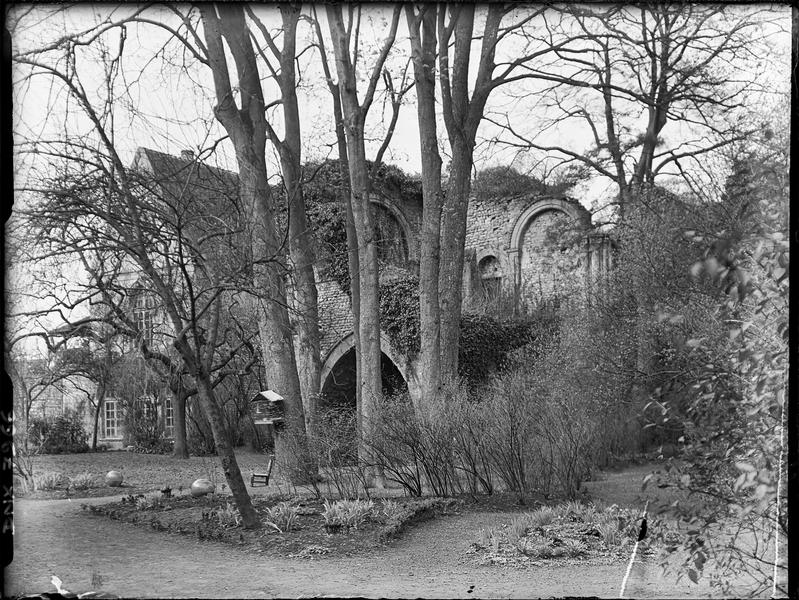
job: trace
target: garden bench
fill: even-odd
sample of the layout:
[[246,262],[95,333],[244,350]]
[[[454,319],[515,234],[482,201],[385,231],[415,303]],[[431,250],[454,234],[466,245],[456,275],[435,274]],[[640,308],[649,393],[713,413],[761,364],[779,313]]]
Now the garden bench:
[[269,480],[273,466],[274,460],[274,455],[269,455],[269,457],[265,473],[251,473],[250,483],[252,487],[256,487],[261,485],[265,486],[269,486]]

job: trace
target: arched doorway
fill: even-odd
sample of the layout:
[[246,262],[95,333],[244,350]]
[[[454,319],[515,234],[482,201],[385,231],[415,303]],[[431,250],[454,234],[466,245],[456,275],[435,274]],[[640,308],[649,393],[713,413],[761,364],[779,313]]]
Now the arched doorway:
[[[336,408],[356,410],[356,389],[357,384],[355,354],[355,347],[350,347],[334,363],[323,381],[320,405],[321,410]],[[392,395],[407,391],[407,384],[400,371],[394,363],[385,353],[381,353],[381,371],[384,395]]]

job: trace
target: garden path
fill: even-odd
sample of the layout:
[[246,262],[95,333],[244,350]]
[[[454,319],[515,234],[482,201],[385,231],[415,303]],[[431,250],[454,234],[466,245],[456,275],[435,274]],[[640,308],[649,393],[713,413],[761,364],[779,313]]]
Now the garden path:
[[[466,551],[479,530],[512,519],[508,513],[470,512],[439,518],[408,530],[402,538],[368,555],[350,557],[330,556],[311,559],[277,558],[248,554],[220,543],[200,542],[191,537],[160,533],[137,526],[82,513],[81,502],[107,502],[110,498],[78,500],[19,500],[16,505],[15,560],[5,572],[5,596],[54,591],[49,578],[58,574],[67,590],[82,592],[97,588],[124,597],[226,597],[233,598],[347,596],[392,597],[517,597],[586,596],[617,597],[626,564],[533,567],[522,569],[494,566],[478,566]],[[708,589],[684,581],[678,586],[660,574],[658,565],[636,565],[628,584],[627,597],[695,597],[708,594]]]

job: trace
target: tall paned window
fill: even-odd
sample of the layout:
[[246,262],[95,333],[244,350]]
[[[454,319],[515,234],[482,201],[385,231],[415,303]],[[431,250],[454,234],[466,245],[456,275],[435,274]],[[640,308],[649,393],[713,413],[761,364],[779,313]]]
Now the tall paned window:
[[166,398],[164,405],[164,421],[165,435],[168,437],[174,437],[174,406],[171,398]]
[[156,305],[154,297],[148,294],[139,294],[134,301],[134,306],[133,315],[139,334],[148,345],[152,345],[154,334],[154,324]]
[[119,415],[118,410],[118,404],[116,400],[110,399],[106,399],[104,403],[104,425],[103,432],[105,438],[114,438],[119,437],[118,420]]

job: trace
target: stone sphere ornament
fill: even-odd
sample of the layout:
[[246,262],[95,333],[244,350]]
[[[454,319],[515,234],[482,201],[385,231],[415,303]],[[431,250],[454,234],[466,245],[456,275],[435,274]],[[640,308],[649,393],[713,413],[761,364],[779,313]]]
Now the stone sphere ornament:
[[105,477],[106,484],[111,487],[118,487],[122,485],[123,479],[123,475],[118,471],[113,470],[109,471]]
[[191,495],[194,497],[199,497],[204,496],[215,491],[215,486],[210,480],[201,478],[193,482],[191,486]]

